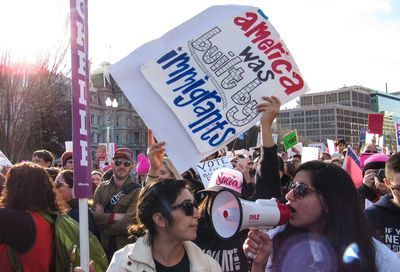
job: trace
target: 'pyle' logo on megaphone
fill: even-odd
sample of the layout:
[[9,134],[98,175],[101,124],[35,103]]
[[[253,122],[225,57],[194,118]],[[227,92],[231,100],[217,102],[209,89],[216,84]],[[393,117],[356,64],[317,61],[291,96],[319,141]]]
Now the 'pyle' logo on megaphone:
[[211,204],[211,220],[212,226],[217,236],[223,239],[229,239],[242,230],[252,227],[272,227],[284,224],[290,219],[290,211],[288,207],[275,199],[259,199],[254,202],[245,200],[238,197],[230,191],[226,190],[220,190]]

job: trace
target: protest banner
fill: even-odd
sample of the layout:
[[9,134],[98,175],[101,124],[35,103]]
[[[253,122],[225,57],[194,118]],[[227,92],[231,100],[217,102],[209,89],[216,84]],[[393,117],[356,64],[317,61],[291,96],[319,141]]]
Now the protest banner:
[[382,114],[368,114],[368,133],[377,134],[383,134],[383,127],[384,115]]
[[397,150],[400,151],[400,118],[395,118],[394,123],[396,135],[396,138]]
[[88,209],[87,198],[92,197],[91,162],[91,153],[88,149],[91,147],[90,118],[89,97],[89,83],[88,34],[88,5],[87,0],[70,0],[70,20],[71,34],[70,38],[71,46],[71,82],[72,116],[72,136],[73,148],[74,178],[73,193],[76,198],[79,198],[79,202],[80,258],[80,263],[84,271],[88,271],[89,263],[89,256]]
[[0,166],[7,167],[11,167],[12,165],[12,164],[9,160],[4,154],[1,150],[0,153]]
[[262,100],[261,96],[276,95],[283,104],[306,92],[308,88],[286,46],[261,10],[255,7],[227,5],[229,6],[213,6],[157,39],[142,46],[110,68],[110,72],[127,97],[148,127],[152,128],[155,136],[158,140],[166,141],[166,151],[178,170],[182,172],[208,155],[218,150],[220,145],[226,144],[251,127],[260,119],[260,114],[256,112],[255,107]]
[[282,141],[283,141],[284,149],[287,150],[292,147],[296,145],[298,142],[298,140],[297,131],[295,130],[292,131],[283,136]]
[[231,162],[232,158],[227,156],[226,157],[222,157],[207,161],[199,163],[196,165],[196,169],[199,175],[200,176],[205,188],[207,188],[212,174],[215,170],[223,168],[228,168],[232,169],[233,167]]

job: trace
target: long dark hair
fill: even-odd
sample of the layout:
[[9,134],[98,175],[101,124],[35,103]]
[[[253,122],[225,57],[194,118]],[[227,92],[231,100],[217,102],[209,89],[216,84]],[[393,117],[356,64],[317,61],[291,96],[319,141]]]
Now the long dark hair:
[[[373,245],[372,236],[365,219],[359,208],[359,203],[358,194],[351,178],[347,172],[338,166],[318,161],[311,161],[301,165],[296,172],[305,171],[309,173],[311,180],[313,186],[321,197],[327,211],[325,215],[321,236],[325,238],[333,250],[336,261],[337,271],[377,271],[375,260],[375,249]],[[275,257],[273,261],[275,270],[279,271],[285,252],[279,251],[286,240],[302,233],[311,237],[313,235],[302,229],[292,226],[288,224],[285,229],[274,237],[273,241],[273,245]],[[357,262],[347,263],[343,262],[343,256],[347,247],[353,243],[357,245],[360,251],[360,258]]]
[[46,212],[53,211],[59,211],[64,210],[64,207],[60,200],[57,199],[52,180],[46,170],[43,168],[30,162],[24,162],[12,166],[6,175],[6,184],[4,194],[0,201],[0,206],[10,208],[26,211],[42,211]]
[[142,188],[138,198],[137,208],[136,212],[137,224],[130,226],[128,231],[131,235],[131,239],[135,240],[147,232],[148,236],[148,244],[152,245],[157,232],[153,218],[153,214],[159,213],[166,219],[169,224],[173,224],[173,219],[171,213],[171,206],[176,200],[183,189],[190,189],[186,180],[167,179],[162,179],[151,183]]

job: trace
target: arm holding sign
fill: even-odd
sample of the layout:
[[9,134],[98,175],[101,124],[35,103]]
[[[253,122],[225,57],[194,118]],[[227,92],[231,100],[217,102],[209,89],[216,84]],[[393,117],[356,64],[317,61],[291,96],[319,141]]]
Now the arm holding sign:
[[277,152],[277,146],[274,144],[272,136],[272,124],[277,115],[278,115],[281,104],[280,100],[274,96],[269,97],[263,97],[263,102],[257,105],[257,111],[263,113],[260,121],[260,125],[262,142],[261,157],[256,173],[256,192],[252,199],[267,199],[273,197],[279,199],[281,195],[279,171],[279,164]]
[[151,129],[149,129],[148,134],[148,146],[147,155],[150,161],[150,167],[148,175],[147,174],[146,184],[153,181],[158,178],[159,178],[160,174],[160,170],[162,165],[164,161],[165,151],[165,142],[163,142],[155,143],[155,140]]

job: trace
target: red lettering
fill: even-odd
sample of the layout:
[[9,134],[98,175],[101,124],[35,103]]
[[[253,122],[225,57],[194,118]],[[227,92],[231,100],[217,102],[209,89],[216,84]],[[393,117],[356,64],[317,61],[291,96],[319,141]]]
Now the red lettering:
[[255,13],[250,12],[246,12],[246,16],[249,18],[238,17],[234,18],[234,23],[239,26],[241,26],[241,28],[243,31],[247,31],[257,20],[258,19],[258,15]]
[[293,78],[297,80],[298,82],[296,85],[295,81],[294,83],[292,79],[285,76],[280,78],[279,80],[282,86],[286,88],[285,93],[288,95],[300,90],[304,86],[304,82],[302,78],[295,72],[292,73]]
[[300,75],[293,71],[293,65],[282,57],[284,55],[289,53],[286,51],[282,42],[276,42],[272,39],[268,39],[271,34],[265,21],[262,21],[255,25],[258,19],[258,14],[251,12],[246,12],[246,17],[237,17],[232,21],[244,31],[244,36],[250,38],[252,43],[257,44],[258,49],[262,50],[269,60],[274,60],[271,65],[271,70],[278,74],[284,74],[279,79],[279,83],[284,87],[284,91],[288,96],[300,90],[304,87],[304,82]]
[[276,60],[272,63],[271,67],[273,71],[279,74],[282,74],[282,70],[281,70],[277,67],[281,66],[285,66],[286,71],[289,72],[291,71],[292,67],[291,63],[283,59],[279,59],[281,60]]
[[249,215],[249,221],[258,221],[259,220],[259,216],[261,215],[258,214],[253,214]]
[[226,185],[230,187],[234,187],[240,189],[242,188],[242,183],[237,180],[230,177],[227,177],[223,175],[225,173],[220,173],[216,181],[216,185],[220,185],[222,184]]

